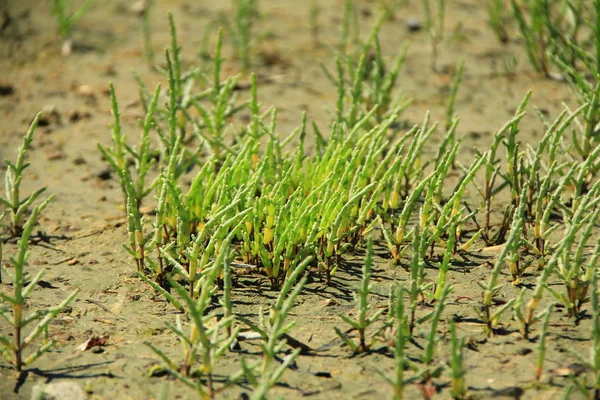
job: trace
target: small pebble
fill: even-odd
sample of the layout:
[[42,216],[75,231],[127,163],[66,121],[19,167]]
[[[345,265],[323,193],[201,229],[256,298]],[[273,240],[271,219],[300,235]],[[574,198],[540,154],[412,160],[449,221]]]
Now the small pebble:
[[529,354],[533,352],[533,350],[529,348],[520,348],[522,349],[517,350],[516,354],[519,355],[524,356]]
[[422,26],[419,20],[410,18],[406,20],[406,26],[408,31],[411,32],[416,32],[421,30],[422,28]]
[[13,86],[8,84],[0,83],[0,96],[7,96],[13,94],[15,91]]
[[146,10],[148,6],[148,1],[146,0],[140,0],[133,3],[133,4],[129,9],[130,11],[138,16],[142,16]]
[[82,85],[78,88],[77,93],[80,95],[86,97],[91,98],[95,97],[95,93],[93,89],[88,85]]
[[64,41],[61,48],[61,54],[66,57],[71,55],[72,53],[73,47],[73,43],[71,39],[68,39]]
[[101,180],[109,180],[111,177],[112,176],[111,171],[110,169],[104,169],[96,174],[96,177]]
[[142,206],[139,208],[139,212],[144,215],[155,215],[156,213],[156,209],[155,207],[147,206]]
[[580,363],[572,363],[565,367],[561,367],[554,369],[550,370],[549,373],[555,376],[566,377],[571,375],[578,376],[585,372],[587,368],[584,364]]
[[79,121],[83,119],[86,119],[91,117],[91,113],[86,111],[82,112],[77,110],[72,110],[68,113],[67,117],[70,123],[71,122],[75,122]]
[[509,387],[499,390],[495,390],[492,395],[492,397],[496,398],[509,399],[520,399],[523,395],[525,393],[524,389],[514,386],[513,387]]
[[82,400],[87,399],[82,389],[77,383],[68,381],[61,381],[59,382],[52,382],[48,384],[39,384],[34,387],[32,391],[32,398],[47,400]]
[[50,153],[48,156],[48,160],[59,160],[64,158],[64,153],[63,153],[60,151],[55,151],[57,152]]
[[38,124],[40,126],[47,126],[55,124],[61,124],[61,116],[57,109],[54,105],[45,105],[42,109],[40,118]]

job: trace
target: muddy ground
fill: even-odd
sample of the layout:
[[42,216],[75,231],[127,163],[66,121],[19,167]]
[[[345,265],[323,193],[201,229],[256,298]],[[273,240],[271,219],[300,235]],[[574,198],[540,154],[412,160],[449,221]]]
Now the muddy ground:
[[[108,82],[114,82],[121,107],[124,129],[132,136],[138,136],[137,121],[142,115],[133,70],[152,88],[164,78],[148,68],[143,53],[140,17],[129,11],[132,1],[97,1],[74,29],[74,51],[70,57],[61,56],[61,42],[47,2],[25,0],[0,3],[0,51],[0,83],[5,89],[0,96],[0,158],[13,158],[31,120],[38,110],[52,111],[38,130],[28,160],[32,163],[24,178],[25,191],[43,186],[56,197],[44,213],[38,228],[41,238],[31,247],[30,271],[46,270],[43,281],[32,297],[29,308],[58,304],[73,288],[82,288],[76,300],[51,324],[51,334],[59,344],[30,368],[21,382],[7,364],[0,364],[0,399],[28,399],[35,384],[68,380],[85,388],[90,399],[150,399],[167,389],[169,398],[195,398],[195,394],[169,377],[148,377],[148,370],[159,360],[143,343],[148,341],[178,359],[179,345],[164,323],[175,321],[177,311],[136,278],[133,263],[120,246],[126,240],[121,193],[116,177],[106,177],[107,166],[97,151],[96,142],[110,146]],[[537,143],[544,129],[535,114],[534,105],[551,118],[559,114],[563,102],[574,105],[576,98],[565,83],[544,79],[530,68],[522,45],[515,41],[501,45],[487,25],[485,11],[479,0],[456,0],[448,3],[445,38],[441,44],[437,72],[431,70],[431,49],[426,31],[408,32],[408,19],[423,20],[420,2],[413,0],[398,8],[394,20],[385,23],[380,36],[385,55],[395,56],[405,41],[411,46],[398,84],[413,104],[401,117],[411,124],[420,122],[429,109],[434,120],[444,121],[445,104],[455,66],[461,58],[465,60],[465,72],[456,105],[464,164],[472,160],[474,147],[485,152],[494,132],[510,118],[527,90],[534,89],[519,138],[525,143]],[[330,120],[328,110],[334,108],[336,92],[319,67],[319,60],[331,67],[334,58],[332,48],[338,43],[343,0],[319,0],[319,45],[310,34],[308,0],[260,1],[259,39],[254,43],[251,69],[257,73],[262,106],[277,106],[282,137],[298,125],[303,111],[324,130]],[[381,343],[370,353],[350,358],[350,350],[337,340],[333,327],[346,328],[337,314],[353,311],[353,286],[360,280],[360,254],[348,258],[329,286],[315,278],[302,293],[291,319],[298,322],[291,335],[321,352],[299,356],[297,370],[288,370],[272,393],[287,398],[391,398],[390,389],[375,370],[393,371],[393,361]],[[512,398],[558,399],[568,381],[545,372],[541,386],[533,385],[538,344],[522,339],[509,315],[502,320],[503,333],[486,340],[480,320],[464,295],[478,301],[482,290],[474,283],[489,277],[489,258],[474,249],[450,276],[455,287],[442,318],[437,362],[444,363],[449,358],[448,320],[459,316],[458,332],[473,344],[466,351],[467,381],[472,398],[484,399],[505,394]],[[158,0],[151,14],[152,44],[158,58],[169,40],[166,11],[173,11],[185,61],[196,60],[206,25],[228,13],[230,2]],[[586,357],[591,348],[589,319],[576,326],[558,308],[551,319],[546,371],[577,361],[576,353]],[[260,304],[266,309],[276,295],[261,276],[236,276],[235,312],[256,319]],[[391,281],[407,281],[408,273],[388,262],[383,247],[378,246],[372,299],[373,307],[385,307]],[[223,377],[238,369],[240,357],[258,358],[259,346],[242,342],[243,353],[227,354],[220,363],[219,375]],[[378,6],[376,1],[359,1],[361,36],[376,22]],[[91,336],[110,335],[109,343],[98,351],[77,352],[76,347]],[[226,34],[227,74],[237,74],[240,68]],[[449,369],[437,380],[437,398],[449,398]],[[241,383],[218,395],[223,398],[236,398],[249,387]],[[511,299],[520,289],[508,284],[501,295]],[[421,398],[416,384],[407,387],[407,398]],[[406,351],[415,358],[421,351],[412,343]],[[6,256],[15,252],[14,240],[5,245]],[[428,152],[434,153],[441,138],[433,138]],[[535,275],[525,276],[523,284],[535,283]],[[7,325],[0,321],[0,332],[7,333]],[[424,336],[417,334],[417,344],[424,345]],[[250,92],[242,90],[238,96],[248,98]]]

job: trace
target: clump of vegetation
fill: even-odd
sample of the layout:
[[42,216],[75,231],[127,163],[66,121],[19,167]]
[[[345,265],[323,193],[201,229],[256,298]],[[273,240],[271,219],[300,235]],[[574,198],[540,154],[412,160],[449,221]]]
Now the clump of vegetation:
[[[7,324],[8,330],[0,334],[0,355],[20,373],[25,366],[31,365],[57,342],[48,338],[49,325],[56,316],[65,309],[78,293],[78,289],[74,290],[63,302],[53,307],[36,309],[26,316],[26,305],[32,292],[40,282],[45,272],[42,268],[34,277],[26,271],[29,254],[29,242],[41,213],[53,199],[52,195],[31,210],[29,208],[45,189],[39,189],[24,199],[20,198],[20,185],[24,176],[23,171],[30,165],[24,162],[27,151],[33,140],[33,134],[39,121],[40,113],[35,118],[24,138],[23,145],[19,147],[16,163],[8,161],[5,182],[6,198],[0,198],[1,202],[8,210],[10,217],[9,233],[13,237],[19,236],[16,255],[8,257],[8,265],[3,264],[3,246],[4,238],[0,236],[0,283],[9,284],[1,278],[7,276],[13,292],[0,291],[0,315]],[[44,337],[42,343],[35,351],[28,351],[40,336]],[[29,214],[24,224],[20,223],[28,212]],[[0,223],[3,219],[4,212],[0,216]]]
[[[13,287],[12,295],[1,293],[0,314],[12,329],[12,338],[7,334],[0,335],[0,352],[7,361],[19,372],[26,366],[30,365],[38,358],[49,350],[57,341],[47,339],[49,325],[54,318],[67,307],[80,290],[75,290],[62,302],[57,306],[36,310],[29,315],[24,315],[24,305],[31,293],[36,287],[42,278],[44,269],[31,278],[25,270],[28,253],[28,243],[39,215],[51,200],[53,196],[34,208],[25,225],[19,241],[17,254],[9,259],[11,270],[3,267],[4,273],[9,279]],[[34,351],[26,355],[26,351],[41,335],[45,335],[42,345]]]
[[8,227],[11,236],[17,236],[21,234],[23,227],[22,221],[31,206],[46,188],[41,188],[22,198],[21,185],[24,177],[23,172],[31,165],[25,161],[27,152],[33,141],[33,136],[39,122],[41,114],[39,112],[32,122],[30,127],[25,135],[23,139],[23,144],[19,147],[16,161],[14,163],[9,160],[5,160],[7,168],[5,175],[5,192],[4,197],[0,197],[0,202],[8,211],[9,221]]
[[[152,93],[141,83],[145,115],[139,146],[129,147],[120,132],[119,107],[112,87],[113,149],[99,148],[120,177],[128,221],[129,243],[124,246],[136,262],[139,276],[193,321],[191,334],[184,334],[181,322],[169,326],[180,337],[184,351],[183,367],[153,347],[169,372],[204,396],[212,396],[232,383],[216,389],[211,374],[219,358],[236,340],[235,318],[247,325],[262,339],[263,360],[258,363],[244,360],[236,379],[245,378],[255,390],[256,398],[263,398],[302,350],[291,351],[277,368],[273,363],[283,351],[290,325],[283,323],[305,282],[299,274],[318,277],[327,285],[344,266],[344,256],[367,243],[355,317],[341,316],[358,334],[358,344],[337,326],[334,330],[354,354],[369,351],[380,342],[388,344],[397,360],[394,378],[382,374],[395,388],[395,398],[402,398],[405,385],[416,381],[427,399],[446,366],[438,362],[439,327],[448,297],[454,290],[449,274],[476,245],[499,246],[480,301],[472,301],[487,334],[491,337],[503,324],[502,317],[510,312],[526,340],[536,322],[543,321],[537,371],[543,370],[550,308],[537,312],[544,293],[552,293],[576,320],[589,299],[588,287],[599,250],[584,253],[598,217],[595,154],[600,151],[588,127],[594,124],[598,97],[583,89],[582,105],[575,111],[566,110],[551,124],[541,116],[546,132],[536,148],[521,142],[519,132],[532,92],[527,92],[511,119],[495,133],[489,150],[477,153],[471,164],[460,163],[456,102],[465,64],[459,63],[451,84],[444,126],[432,122],[429,115],[402,134],[388,135],[409,103],[395,88],[406,53],[402,51],[390,65],[384,61],[378,35],[384,20],[380,19],[362,44],[354,39],[355,51],[348,50],[354,4],[347,2],[342,39],[333,70],[322,68],[338,92],[328,135],[313,122],[315,149],[311,154],[305,150],[309,123],[305,113],[300,127],[281,139],[277,129],[277,109],[262,110],[256,77],[252,74],[249,99],[242,101],[233,96],[234,77],[223,80],[222,31],[217,38],[211,78],[197,81],[195,72],[183,73],[174,21],[170,15],[172,43],[166,54],[167,96],[158,88]],[[231,264],[237,264],[259,270],[280,295],[267,320],[260,312],[259,323],[232,312]],[[390,259],[409,272],[407,285],[389,304],[387,321],[383,309],[372,312],[369,299],[374,243],[366,238],[379,226]],[[452,323],[450,374],[453,398],[466,398],[468,391],[463,353],[464,343]],[[530,296],[526,290],[498,305],[497,299],[505,290],[501,276],[506,273],[513,285],[520,285],[526,271],[539,270],[538,282]],[[207,311],[220,278],[225,279],[222,301],[227,317],[209,328],[205,323],[215,316]],[[445,4],[440,2],[435,20],[429,10],[429,28],[434,44],[442,38]],[[142,200],[154,192],[157,202],[154,221],[144,219],[138,210]],[[406,344],[426,337],[417,363],[405,357]],[[228,118],[245,109],[250,116],[241,127],[230,124]],[[443,137],[434,157],[425,153],[432,136]],[[551,277],[560,279],[566,287],[566,295],[547,284]],[[481,195],[481,210],[470,207],[470,190]],[[501,221],[493,221],[500,196],[506,199]],[[202,373],[193,373],[194,354],[202,354]],[[188,187],[182,186],[181,179],[191,169],[198,168]],[[203,81],[204,90],[194,95],[194,84]],[[151,131],[157,132],[158,145],[150,143]],[[426,277],[433,266],[436,280]],[[434,308],[422,316],[423,306]],[[560,239],[554,233],[566,229]],[[406,378],[405,367],[413,373]]]
[[67,56],[71,55],[73,43],[71,33],[73,28],[88,10],[91,6],[94,0],[85,0],[75,11],[71,11],[72,5],[71,0],[53,0],[53,6],[52,11],[56,17],[59,27],[59,32],[63,40],[62,51],[62,56]]
[[[535,144],[522,138],[522,122],[530,108],[531,91],[527,91],[509,120],[492,135],[488,149],[478,148],[470,159],[463,157],[457,103],[467,62],[459,62],[450,83],[444,122],[436,123],[428,111],[420,123],[408,123],[400,118],[410,102],[398,88],[408,48],[404,47],[390,61],[384,55],[379,35],[395,7],[390,1],[379,2],[386,10],[361,42],[359,32],[360,11],[355,1],[345,1],[339,45],[332,51],[334,62],[322,70],[337,92],[329,122],[319,125],[303,113],[298,128],[283,135],[278,124],[278,110],[261,105],[259,79],[252,73],[251,44],[256,35],[257,1],[235,0],[233,30],[218,29],[209,69],[184,61],[174,18],[168,14],[170,41],[161,70],[167,82],[151,89],[138,77],[143,115],[139,122],[139,138],[124,133],[116,86],[109,84],[112,144],[97,147],[118,178],[128,236],[123,247],[135,264],[136,275],[181,314],[166,324],[182,345],[180,357],[171,356],[149,340],[146,344],[161,361],[159,367],[204,398],[214,398],[241,381],[256,399],[265,399],[301,355],[320,351],[292,338],[294,309],[307,285],[336,286],[340,272],[351,273],[349,256],[359,260],[362,267],[355,308],[335,321],[334,332],[353,354],[381,351],[394,359],[393,373],[379,371],[399,400],[413,383],[425,398],[432,398],[438,388],[448,386],[453,399],[469,398],[469,382],[465,360],[466,339],[460,335],[460,317],[447,312],[453,296],[471,301],[477,322],[489,338],[510,328],[529,341],[539,327],[536,380],[541,383],[555,308],[548,300],[557,301],[575,325],[592,314],[594,355],[598,352],[599,334],[596,265],[600,256],[597,226],[600,215],[599,144],[598,138],[600,85],[600,29],[592,23],[600,20],[600,0],[594,0],[595,20],[587,18],[583,2],[567,2],[561,8],[542,0],[510,3],[533,67],[548,78],[558,69],[579,96],[576,109],[565,108],[553,121],[539,111],[543,134]],[[49,349],[50,341],[28,357],[22,355],[31,342],[47,331],[49,322],[76,296],[76,290],[62,303],[24,318],[21,308],[42,275],[28,279],[25,271],[28,243],[37,220],[50,198],[27,214],[44,189],[23,198],[20,189],[27,154],[38,120],[36,116],[14,163],[8,162],[5,194],[0,200],[9,219],[8,235],[20,238],[17,255],[3,271],[13,284],[13,294],[2,293],[1,314],[13,328],[13,339],[0,335],[1,353],[18,371]],[[234,267],[252,271],[275,295],[268,314],[237,315]],[[387,307],[374,308],[374,256],[387,257],[405,286],[393,285]],[[427,30],[431,38],[434,71],[445,30],[446,1],[424,2]],[[234,373],[226,379],[218,379],[219,363],[250,334],[241,329],[248,328],[260,343],[255,356],[246,351]],[[246,89],[226,67],[222,51],[224,35],[233,33],[242,72],[251,78]],[[481,298],[459,292],[458,273],[468,273],[473,262],[482,269]],[[597,397],[600,363],[597,356],[585,364],[595,383],[574,376],[571,381],[584,395]],[[501,41],[507,41],[506,2],[488,1],[491,23]],[[89,6],[89,0],[66,21],[67,33]],[[440,343],[450,343],[449,361],[444,363]],[[317,25],[318,3],[311,2],[313,27]],[[56,3],[64,18],[67,1]],[[352,328],[345,331],[338,325],[342,320]],[[578,41],[579,34],[589,36],[591,41]],[[24,328],[35,328],[23,339]]]
[[359,336],[357,345],[350,339],[339,329],[335,328],[337,334],[354,353],[361,353],[369,350],[376,341],[376,333],[371,340],[367,341],[366,334],[366,329],[377,322],[384,309],[379,310],[372,315],[368,316],[369,307],[367,298],[369,293],[371,273],[373,259],[372,240],[368,241],[367,253],[364,265],[362,271],[362,279],[360,287],[356,296],[357,307],[358,314],[356,319],[354,320],[342,314],[340,316],[344,321],[352,326],[353,330],[357,331]]

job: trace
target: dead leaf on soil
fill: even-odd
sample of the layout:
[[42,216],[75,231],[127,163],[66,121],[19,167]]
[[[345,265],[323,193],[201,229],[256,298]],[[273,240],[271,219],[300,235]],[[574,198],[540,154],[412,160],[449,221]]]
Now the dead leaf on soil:
[[102,323],[110,325],[114,325],[116,324],[112,321],[107,319],[94,318],[93,321]]
[[81,351],[85,351],[93,347],[98,346],[105,346],[107,343],[110,336],[108,335],[104,335],[102,336],[95,336],[91,337],[76,348],[76,350]]
[[121,295],[120,295],[115,303],[112,304],[109,308],[112,313],[117,315],[121,313],[122,308],[124,304],[125,297]]
[[565,367],[561,367],[554,369],[550,370],[549,373],[555,376],[566,377],[571,375],[578,376],[587,370],[585,365],[580,363],[572,363]]
[[500,244],[502,245],[498,245],[486,247],[481,249],[480,252],[484,253],[488,253],[493,254],[499,253],[504,249],[505,245],[506,244]]
[[339,304],[333,299],[325,299],[327,300],[323,300],[322,303],[325,306],[323,307],[329,306],[333,306]]

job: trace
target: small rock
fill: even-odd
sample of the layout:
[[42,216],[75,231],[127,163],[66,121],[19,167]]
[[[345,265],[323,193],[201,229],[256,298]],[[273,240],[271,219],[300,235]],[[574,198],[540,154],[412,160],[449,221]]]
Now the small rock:
[[96,176],[98,179],[103,180],[108,180],[111,178],[112,174],[110,169],[103,169],[103,170],[97,173]]
[[78,156],[80,157],[76,157],[73,161],[73,164],[77,165],[81,165],[86,163],[86,161],[82,156]]
[[56,151],[51,153],[48,155],[48,160],[52,161],[53,160],[59,160],[64,158],[64,153],[63,153],[60,151]]
[[553,80],[555,80],[561,82],[565,81],[565,77],[562,74],[554,72],[549,72],[548,77]]
[[70,123],[71,122],[76,122],[81,120],[86,119],[91,117],[91,113],[86,111],[82,112],[77,110],[72,110],[68,113],[67,117]]
[[419,20],[410,18],[408,19],[405,21],[407,29],[409,32],[416,32],[421,30],[422,28],[422,26]]
[[338,304],[335,299],[325,299],[327,300],[323,300],[322,302],[324,306],[333,306]]
[[554,369],[550,370],[549,373],[555,376],[567,377],[571,375],[578,376],[585,372],[587,368],[584,364],[580,363],[572,363],[565,367],[561,367]]
[[71,39],[68,39],[64,41],[61,48],[61,54],[66,57],[71,55],[72,53],[73,47],[73,43]]
[[7,96],[13,94],[15,91],[13,86],[8,84],[0,83],[0,96]]
[[139,208],[139,212],[144,215],[155,215],[156,213],[156,209],[155,207],[147,206],[142,206]]
[[146,10],[148,6],[148,1],[146,0],[139,0],[134,3],[129,9],[130,11],[138,16],[142,16]]
[[234,352],[238,352],[242,350],[240,343],[236,340],[234,338],[234,340],[230,345],[230,351]]
[[45,105],[42,109],[40,118],[38,124],[40,126],[48,126],[54,124],[61,124],[61,116],[57,109],[54,105]]
[[88,85],[82,85],[77,89],[77,93],[80,95],[84,97],[93,98],[95,97],[95,93],[92,87]]
[[507,399],[515,399],[517,400],[521,398],[525,392],[522,388],[515,386],[511,387],[509,387],[499,390],[495,390],[492,395],[492,397],[496,398]]
[[111,63],[104,66],[103,71],[104,69],[104,74],[108,76],[115,76],[117,75],[117,71],[115,65]]
[[516,354],[519,355],[524,356],[529,354],[533,352],[533,350],[529,348],[520,348],[522,349],[517,350]]
[[77,383],[66,381],[61,381],[59,382],[54,382],[47,384],[36,385],[33,389],[32,398],[47,400],[85,400],[86,398],[85,394],[81,387]]

